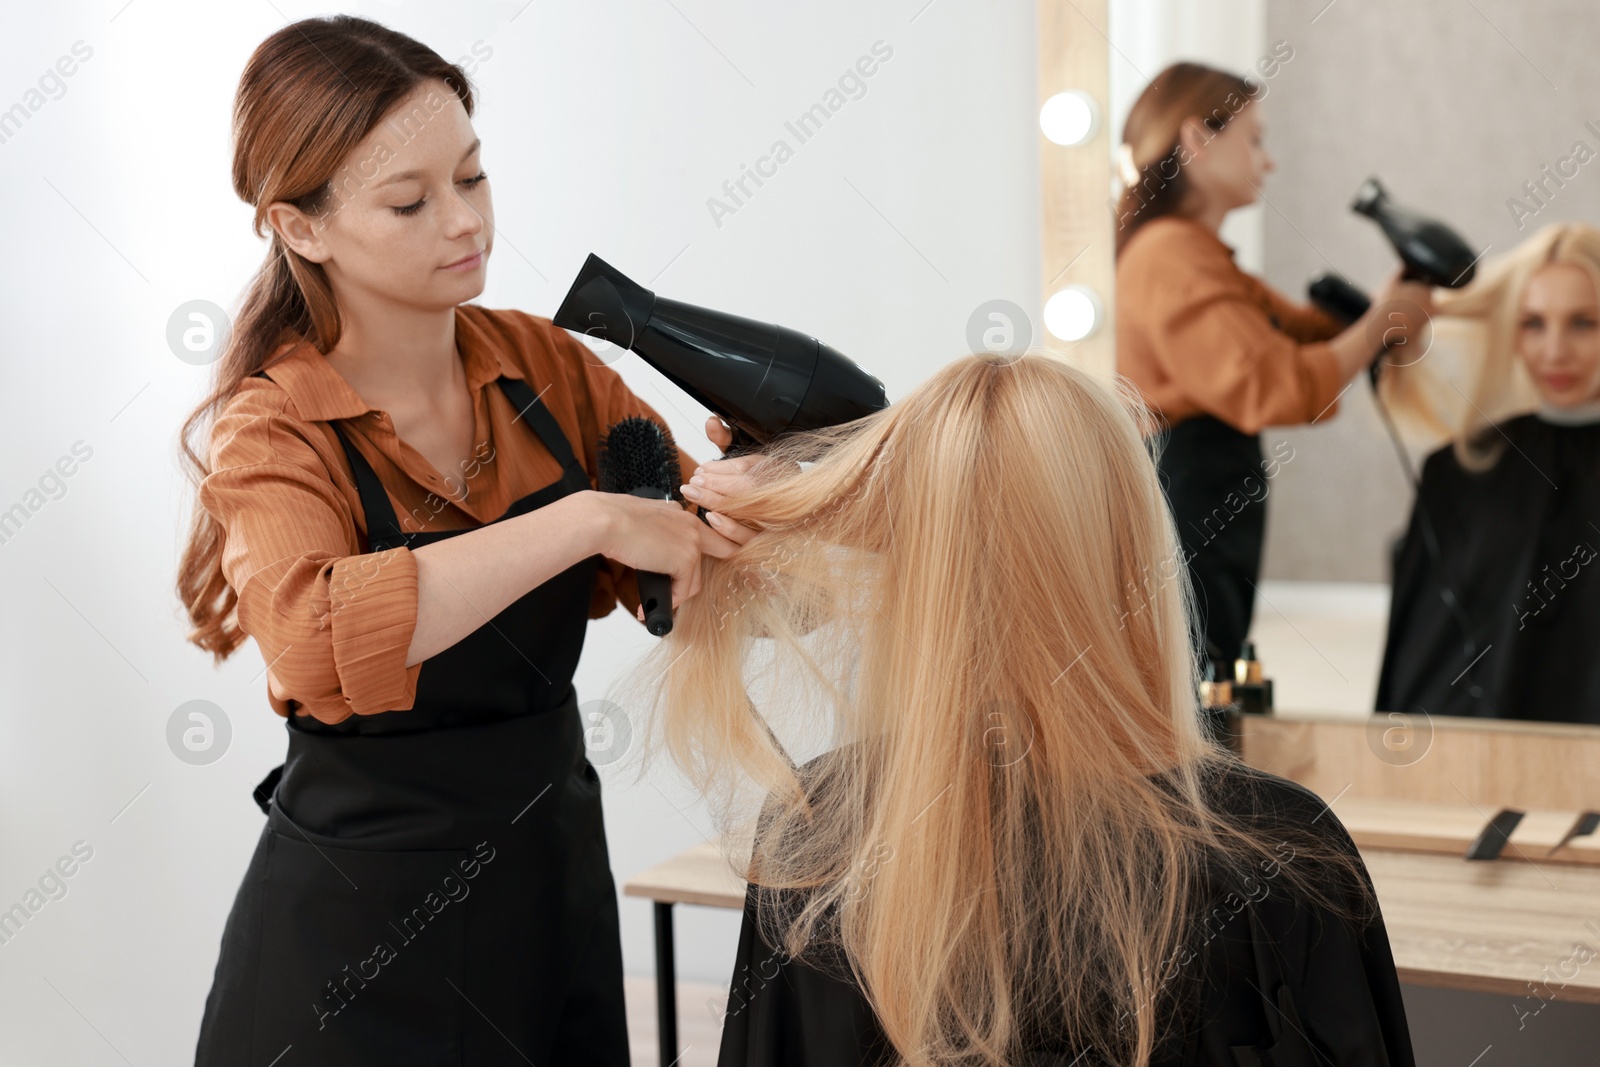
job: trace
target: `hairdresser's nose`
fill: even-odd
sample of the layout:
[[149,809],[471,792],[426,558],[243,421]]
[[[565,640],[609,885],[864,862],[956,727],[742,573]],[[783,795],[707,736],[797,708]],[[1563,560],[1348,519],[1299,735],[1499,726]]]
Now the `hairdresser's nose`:
[[474,235],[484,228],[485,221],[479,210],[464,196],[458,192],[455,196],[446,198],[444,217],[445,236],[451,240],[464,236]]

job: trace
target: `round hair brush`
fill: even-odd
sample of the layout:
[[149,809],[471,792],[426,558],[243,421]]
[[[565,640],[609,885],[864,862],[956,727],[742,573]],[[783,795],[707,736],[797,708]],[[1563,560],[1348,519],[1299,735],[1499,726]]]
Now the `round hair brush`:
[[[614,424],[600,440],[598,451],[598,487],[600,491],[626,494],[656,500],[672,500],[681,479],[677,450],[668,431],[654,420],[640,416],[629,416]],[[637,570],[636,575],[646,627],[651,634],[660,637],[670,632],[673,623],[670,575]]]

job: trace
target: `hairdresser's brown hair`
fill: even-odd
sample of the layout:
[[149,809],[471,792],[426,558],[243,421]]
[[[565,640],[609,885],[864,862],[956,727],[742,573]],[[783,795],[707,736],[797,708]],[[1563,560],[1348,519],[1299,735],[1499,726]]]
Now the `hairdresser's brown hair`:
[[[258,45],[243,69],[234,102],[232,184],[237,195],[255,209],[253,230],[261,238],[268,206],[282,200],[320,218],[337,209],[336,183],[362,179],[338,173],[349,155],[392,109],[427,81],[442,81],[472,115],[475,100],[465,72],[422,43],[370,20],[343,15],[305,19],[282,27]],[[209,473],[207,441],[212,423],[245,378],[259,370],[284,342],[305,338],[325,354],[335,346],[342,332],[339,310],[324,269],[290,249],[274,230],[265,261],[240,300],[207,397],[186,419],[179,433],[182,466],[195,486]],[[187,639],[222,661],[245,639],[236,619],[237,595],[222,574],[223,529],[203,508],[195,507],[175,586],[193,625]]]
[[1212,137],[1221,132],[1236,113],[1259,96],[1260,84],[1229,72],[1193,62],[1177,62],[1162,70],[1138,96],[1124,123],[1122,155],[1130,161],[1138,180],[1130,183],[1126,174],[1122,176],[1123,187],[1114,204],[1115,250],[1118,254],[1137,230],[1154,219],[1177,212],[1190,187],[1179,135],[1184,122],[1191,117],[1199,119]]
[[738,835],[758,829],[749,861],[733,861],[755,884],[762,934],[780,951],[829,965],[839,947],[905,1065],[1008,1064],[1030,1026],[1050,1025],[1117,1064],[1144,1064],[1169,1021],[1182,946],[1193,944],[1200,872],[1255,867],[1276,856],[1277,881],[1314,897],[1355,883],[1349,854],[1320,849],[1316,835],[1241,828],[1211,801],[1213,774],[1239,769],[1232,754],[1205,741],[1197,707],[1197,656],[1183,553],[1137,417],[1144,406],[1124,379],[1114,389],[1052,355],[958,358],[891,407],[848,425],[780,439],[719,510],[761,531],[729,559],[705,558],[702,592],[679,607],[672,632],[612,694],[662,736],[653,738],[709,797],[723,829]]

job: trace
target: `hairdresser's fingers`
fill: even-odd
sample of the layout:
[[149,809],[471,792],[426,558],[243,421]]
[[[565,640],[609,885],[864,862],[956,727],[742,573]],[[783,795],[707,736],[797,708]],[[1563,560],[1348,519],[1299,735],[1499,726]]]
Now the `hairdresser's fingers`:
[[722,507],[729,493],[742,489],[748,489],[754,484],[745,472],[758,461],[759,457],[746,456],[733,459],[714,461],[698,468],[689,481],[680,486],[680,491],[685,498],[709,510]]
[[672,606],[674,610],[686,601],[697,595],[700,589],[700,569],[698,565],[690,569],[684,576],[675,576],[672,582]]
[[700,548],[703,553],[722,560],[735,554],[744,542],[734,538],[734,528],[741,525],[719,514],[712,513],[707,515],[711,525],[701,524],[701,533]]
[[703,588],[703,576],[700,561],[703,554],[719,558],[727,558],[739,550],[740,542],[733,541],[697,520],[695,524],[695,542],[692,560],[687,567],[673,570],[671,578],[672,606],[674,610],[686,601],[699,594]]
[[1402,298],[1408,300],[1417,305],[1426,313],[1431,312],[1433,305],[1433,287],[1422,282],[1406,282],[1401,290]]
[[1396,268],[1391,274],[1380,292],[1377,303],[1384,304],[1401,301],[1409,302],[1426,308],[1431,306],[1433,286],[1423,281],[1405,278],[1405,266]]
[[722,478],[741,480],[754,484],[754,476],[750,472],[768,458],[758,453],[713,460],[699,466],[692,473],[691,482],[695,482],[696,476],[713,475]]
[[747,543],[760,532],[755,528],[734,520],[716,511],[710,511],[707,515],[708,521],[712,524],[712,528],[734,543],[741,546]]
[[732,444],[732,430],[722,419],[715,415],[710,415],[706,421],[705,430],[707,438],[721,451],[725,453]]

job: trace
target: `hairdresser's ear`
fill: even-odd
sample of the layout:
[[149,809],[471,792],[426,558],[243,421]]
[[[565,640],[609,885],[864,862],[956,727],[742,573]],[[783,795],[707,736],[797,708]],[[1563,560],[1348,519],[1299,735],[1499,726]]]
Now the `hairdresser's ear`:
[[292,204],[282,201],[276,201],[268,205],[265,214],[266,220],[278,234],[285,245],[306,259],[321,264],[331,257],[323,237],[323,228],[312,218]]
[[1203,154],[1205,148],[1214,135],[1211,131],[1207,129],[1198,117],[1191,116],[1184,119],[1179,128],[1179,144],[1183,150],[1181,154],[1184,159],[1193,159]]

